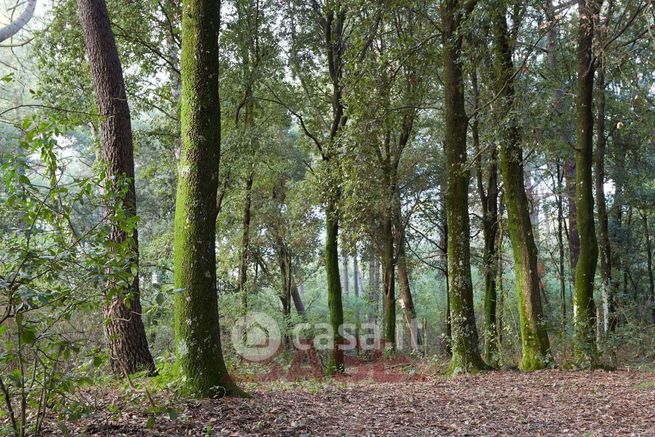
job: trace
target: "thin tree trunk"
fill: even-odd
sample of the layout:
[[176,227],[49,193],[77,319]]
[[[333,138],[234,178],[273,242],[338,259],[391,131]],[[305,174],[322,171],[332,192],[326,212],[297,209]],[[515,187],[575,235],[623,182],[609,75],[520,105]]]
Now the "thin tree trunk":
[[498,7],[493,15],[495,34],[495,50],[497,57],[497,89],[502,98],[500,106],[505,122],[502,131],[503,139],[500,149],[500,159],[508,218],[508,228],[513,250],[513,256],[515,267],[515,279],[519,308],[519,315],[522,349],[522,355],[519,367],[527,371],[545,368],[552,360],[549,341],[543,318],[544,317],[540,295],[541,286],[538,268],[537,250],[530,218],[529,204],[525,189],[522,149],[520,143],[520,135],[516,113],[513,77],[514,69],[505,7]]
[[250,239],[251,205],[252,190],[254,175],[254,170],[251,169],[247,177],[245,187],[245,194],[242,221],[242,235],[240,251],[240,257],[237,290],[241,295],[242,303],[242,310],[245,315],[248,310],[248,297],[249,291],[247,287],[247,273],[249,262]]
[[406,324],[410,334],[410,347],[412,352],[418,352],[420,342],[416,309],[415,308],[411,291],[407,263],[406,254],[405,227],[402,222],[402,216],[399,192],[396,196],[394,220],[396,221],[395,226],[397,238],[397,261],[398,279],[400,291],[400,304]]
[[563,177],[559,159],[556,164],[557,178],[557,223],[559,258],[559,266],[560,300],[561,333],[566,333],[567,318],[566,299],[565,260],[563,226],[563,193],[562,195],[563,185],[562,183]]
[[614,318],[614,298],[612,294],[612,282],[611,249],[609,237],[609,226],[604,187],[605,181],[605,153],[606,147],[605,124],[605,108],[606,104],[605,91],[605,71],[604,60],[601,59],[598,71],[597,84],[598,98],[596,127],[597,125],[597,147],[595,159],[595,188],[599,235],[599,247],[601,282],[602,312],[603,320],[602,331],[603,335],[615,327],[615,323],[609,321]]
[[[356,247],[353,254],[353,289],[355,298],[359,299],[360,295],[360,279],[359,274],[358,255]],[[359,304],[356,308],[355,319],[355,332],[357,354],[361,351],[360,337],[360,315]]]
[[[479,121],[476,115],[471,126],[474,151],[477,156],[476,163],[477,169],[476,173],[477,186],[482,208],[482,226],[484,243],[483,256],[483,269],[485,280],[484,305],[484,323],[483,327],[484,347],[484,356],[486,363],[493,367],[498,367],[498,348],[496,332],[497,326],[497,292],[496,281],[497,251],[498,205],[498,183],[497,150],[495,145],[491,147],[486,190],[483,180],[482,160],[479,135]],[[479,93],[477,75],[477,70],[473,70],[472,81],[474,104],[474,112],[479,109]]]
[[[122,69],[104,0],[77,0],[79,16],[90,66],[94,89],[101,119],[101,153],[111,191],[116,194],[126,187],[126,191],[117,208],[123,211],[125,221],[132,220],[137,215],[134,173],[133,143],[130,113],[126,95]],[[104,309],[106,339],[109,346],[112,369],[114,373],[122,376],[146,369],[150,375],[156,373],[154,362],[148,346],[145,330],[141,316],[142,311],[140,300],[138,259],[139,255],[137,227],[127,228],[125,224],[111,220],[110,242],[119,247],[125,247],[129,268],[109,271],[110,281]],[[126,281],[117,277],[127,270],[132,277]],[[110,218],[114,215],[110,210]]]
[[182,84],[181,111],[182,147],[179,166],[175,218],[174,251],[174,286],[182,292],[175,293],[175,335],[178,360],[189,388],[201,396],[222,396],[242,393],[229,379],[223,356],[220,335],[216,282],[216,214],[218,175],[220,156],[220,110],[218,98],[218,34],[220,27],[220,3],[213,0],[183,0],[181,67]]
[[655,324],[655,282],[653,268],[653,255],[649,224],[648,217],[648,211],[640,211],[642,218],[644,226],[646,248],[647,262],[647,270],[649,282],[649,294],[652,316],[652,320]]
[[344,294],[348,294],[350,290],[349,277],[349,258],[347,253],[343,249],[342,258],[343,281],[343,290]]
[[576,267],[574,308],[575,320],[575,352],[577,364],[586,366],[595,364],[596,348],[594,330],[596,313],[593,295],[594,287],[594,279],[598,257],[598,247],[594,223],[594,202],[592,190],[593,138],[593,113],[592,109],[593,95],[594,63],[592,54],[594,18],[600,3],[595,0],[578,0],[579,11],[580,15],[577,52],[576,138],[576,185],[577,225],[580,238],[580,253]]
[[467,159],[467,137],[468,119],[465,112],[464,95],[464,84],[462,68],[462,22],[471,10],[462,12],[462,8],[474,6],[475,2],[466,2],[466,5],[459,1],[448,0],[441,3],[441,14],[443,50],[442,54],[443,66],[445,122],[445,140],[447,171],[446,209],[449,232],[448,245],[448,263],[450,300],[452,331],[452,350],[451,373],[469,372],[486,367],[479,353],[477,328],[475,322],[470,264],[470,229],[468,205],[468,188],[470,175]]
[[385,214],[382,227],[383,236],[383,244],[382,265],[384,281],[384,317],[385,349],[391,350],[395,350],[395,306],[395,277],[394,242],[391,212],[392,205],[388,205],[385,209]]

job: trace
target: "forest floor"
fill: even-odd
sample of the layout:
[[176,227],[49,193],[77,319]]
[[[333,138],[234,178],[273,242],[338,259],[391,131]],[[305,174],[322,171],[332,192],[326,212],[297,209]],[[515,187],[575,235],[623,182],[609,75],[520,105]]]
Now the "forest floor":
[[265,381],[241,383],[253,397],[205,400],[171,399],[163,393],[153,394],[153,402],[175,406],[173,410],[155,415],[147,410],[145,398],[110,390],[95,394],[96,413],[66,425],[65,429],[52,423],[46,435],[64,434],[98,436],[150,436],[257,435],[266,436],[289,435],[437,435],[482,436],[508,435],[521,436],[611,436],[622,435],[655,436],[655,373],[625,370],[611,371],[579,371],[547,370],[527,374],[513,371],[484,372],[477,375],[456,377],[430,376],[392,364],[379,364],[352,366],[347,375],[337,378],[287,383],[279,374]]

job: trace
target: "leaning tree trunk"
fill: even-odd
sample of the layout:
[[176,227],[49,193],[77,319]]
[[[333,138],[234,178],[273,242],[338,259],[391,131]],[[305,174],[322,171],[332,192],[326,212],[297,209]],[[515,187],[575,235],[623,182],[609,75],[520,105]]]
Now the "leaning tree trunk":
[[215,252],[217,192],[220,151],[220,108],[218,98],[218,81],[219,57],[218,38],[220,14],[220,3],[214,0],[183,0],[181,66],[182,87],[181,98],[181,123],[182,145],[179,166],[175,218],[174,249],[174,287],[179,290],[175,297],[175,335],[178,361],[189,388],[201,396],[219,396],[241,393],[230,381],[223,357],[220,334],[216,282],[216,256]]
[[580,237],[580,253],[576,268],[574,304],[575,324],[575,358],[578,365],[588,366],[594,364],[596,354],[595,331],[594,279],[598,257],[598,247],[594,224],[594,203],[592,189],[593,139],[593,94],[594,64],[592,52],[594,19],[598,4],[597,0],[578,0],[580,15],[577,52],[576,140],[576,186],[577,224]]
[[545,368],[552,360],[549,341],[543,318],[542,303],[540,297],[540,281],[537,258],[537,250],[530,218],[529,204],[525,189],[523,160],[518,123],[515,115],[514,70],[505,8],[500,7],[494,12],[495,48],[497,59],[497,85],[499,92],[501,114],[505,121],[502,131],[503,139],[500,149],[500,158],[507,211],[509,236],[512,244],[515,267],[515,281],[519,307],[519,316],[522,350],[522,355],[519,367],[523,370],[535,370]]
[[[104,309],[105,331],[109,347],[112,368],[115,374],[126,375],[144,369],[151,374],[155,374],[155,365],[149,350],[144,326],[142,322],[138,272],[138,236],[136,226],[130,228],[124,224],[136,218],[136,200],[134,176],[133,142],[129,107],[127,101],[122,69],[104,0],[78,0],[79,15],[101,120],[101,153],[111,191],[116,193],[126,188],[124,196],[119,200],[115,210],[108,211],[111,221],[110,241],[112,245],[124,248],[129,266],[109,270],[110,281]],[[118,210],[122,210],[123,218],[120,223],[114,219],[118,214]],[[120,278],[126,270],[130,278]]]
[[486,367],[479,353],[477,328],[475,322],[470,260],[470,227],[468,205],[468,188],[470,175],[467,159],[467,135],[468,119],[465,112],[464,93],[464,85],[461,54],[462,50],[462,4],[458,1],[448,0],[441,4],[442,25],[444,98],[445,118],[445,141],[447,172],[446,206],[448,229],[448,268],[452,332],[452,348],[451,373],[470,372]]
[[396,238],[397,254],[397,258],[396,262],[400,295],[400,304],[406,324],[410,334],[410,348],[412,352],[419,352],[419,347],[420,341],[418,327],[417,314],[412,295],[409,278],[409,274],[407,265],[405,224],[403,222],[399,189],[396,187],[394,218],[394,225]]

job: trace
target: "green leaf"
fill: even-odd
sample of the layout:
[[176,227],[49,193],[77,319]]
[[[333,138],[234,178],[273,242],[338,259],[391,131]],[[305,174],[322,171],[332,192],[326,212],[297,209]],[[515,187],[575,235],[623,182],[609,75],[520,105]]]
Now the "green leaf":
[[26,344],[33,344],[36,339],[36,333],[34,329],[30,327],[31,328],[24,328],[22,332],[20,337],[22,342]]

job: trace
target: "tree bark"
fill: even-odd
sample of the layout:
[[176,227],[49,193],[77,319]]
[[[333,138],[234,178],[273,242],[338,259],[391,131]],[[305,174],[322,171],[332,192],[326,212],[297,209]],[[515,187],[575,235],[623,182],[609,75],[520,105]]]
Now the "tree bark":
[[594,279],[598,257],[598,247],[594,223],[594,202],[592,190],[593,138],[593,114],[592,110],[593,94],[594,64],[592,52],[594,21],[600,3],[595,0],[578,0],[580,18],[579,23],[577,53],[576,134],[576,185],[577,225],[580,238],[580,253],[576,267],[574,304],[575,324],[575,359],[578,365],[586,366],[593,365],[596,359],[595,326],[596,311],[593,297]]
[[218,36],[220,25],[220,3],[214,0],[183,0],[181,66],[182,87],[181,98],[181,123],[182,145],[179,167],[175,217],[174,252],[174,287],[179,290],[175,297],[175,335],[178,360],[189,388],[200,396],[216,396],[240,394],[239,389],[230,381],[223,357],[220,335],[216,284],[216,256],[215,252],[217,191],[220,156],[220,108],[218,98],[218,61],[219,57]]
[[[126,188],[124,196],[120,199],[116,210],[108,211],[111,218],[110,241],[118,247],[125,247],[130,267],[108,271],[111,278],[104,308],[106,338],[109,346],[111,363],[114,373],[125,376],[140,370],[147,370],[150,375],[156,373],[154,362],[149,350],[144,326],[142,322],[138,271],[138,234],[136,225],[131,229],[126,229],[125,224],[116,222],[113,218],[119,209],[123,211],[125,221],[134,219],[137,213],[134,175],[133,141],[129,108],[126,95],[122,69],[104,0],[78,0],[79,17],[84,35],[84,39],[101,120],[101,154],[111,192],[117,193]],[[121,279],[124,271],[128,272],[129,278]]]
[[396,260],[400,293],[400,304],[406,324],[410,334],[410,348],[412,352],[418,352],[420,342],[418,326],[417,314],[412,295],[407,264],[406,247],[406,240],[405,225],[403,224],[401,207],[400,202],[400,193],[397,191],[395,203],[394,224],[397,240],[396,244],[397,248],[397,260]]
[[642,217],[644,227],[647,259],[647,271],[649,282],[649,294],[652,317],[652,322],[655,323],[655,281],[653,269],[653,255],[651,238],[648,217],[648,211],[641,210],[640,213]]
[[325,258],[328,294],[328,306],[330,314],[330,321],[334,335],[334,342],[333,349],[329,356],[327,370],[328,374],[339,373],[344,372],[344,353],[341,346],[343,340],[341,329],[344,320],[343,315],[342,296],[339,272],[338,237],[339,225],[338,210],[335,199],[330,199],[327,204],[326,213],[326,238],[324,258]]
[[499,7],[493,12],[497,77],[497,88],[501,99],[499,105],[504,121],[502,128],[503,138],[500,149],[500,158],[507,211],[509,235],[512,245],[515,268],[515,279],[519,308],[519,315],[522,349],[522,356],[519,366],[521,370],[529,371],[545,368],[553,361],[548,337],[545,326],[540,291],[541,286],[538,268],[537,250],[530,218],[530,208],[525,188],[523,161],[519,127],[516,117],[514,82],[514,69],[511,44],[506,18],[506,11],[504,7]]
[[251,169],[247,177],[245,187],[245,194],[242,221],[242,235],[240,251],[240,257],[237,290],[241,295],[242,303],[242,310],[245,315],[248,310],[248,297],[249,291],[247,287],[247,273],[249,261],[250,239],[251,206],[252,190],[254,175],[254,169]]
[[445,0],[441,5],[443,78],[444,82],[445,141],[447,172],[446,210],[449,233],[448,240],[448,262],[450,302],[452,330],[452,350],[451,373],[472,372],[486,367],[479,353],[477,328],[475,322],[470,264],[470,228],[468,208],[468,187],[470,174],[467,161],[467,137],[468,119],[465,112],[464,95],[464,86],[461,55],[462,49],[462,23],[476,2],[464,2],[452,0]]
[[[477,169],[476,174],[477,186],[482,208],[482,227],[484,244],[483,255],[483,271],[485,280],[483,336],[484,340],[484,356],[486,363],[493,367],[498,367],[498,347],[496,331],[497,327],[497,289],[496,284],[498,256],[497,252],[498,206],[498,186],[497,149],[495,145],[491,146],[488,172],[485,190],[484,177],[482,167],[482,153],[480,148],[479,129],[479,120],[476,114],[471,126],[474,151],[477,156],[476,163]],[[479,93],[477,75],[477,70],[474,69],[471,80],[473,89],[474,111],[478,112],[479,104]]]
[[343,250],[342,251],[342,259],[343,281],[343,292],[348,295],[350,286],[349,281],[349,258],[347,253]]
[[597,146],[595,160],[595,173],[594,178],[598,221],[601,288],[603,324],[602,329],[603,335],[614,329],[615,323],[611,321],[614,317],[614,297],[612,291],[612,259],[609,235],[609,223],[604,189],[605,179],[605,157],[606,149],[605,120],[605,108],[606,104],[605,91],[606,86],[604,60],[601,58],[597,78],[597,88],[598,96],[596,125],[597,129]]

